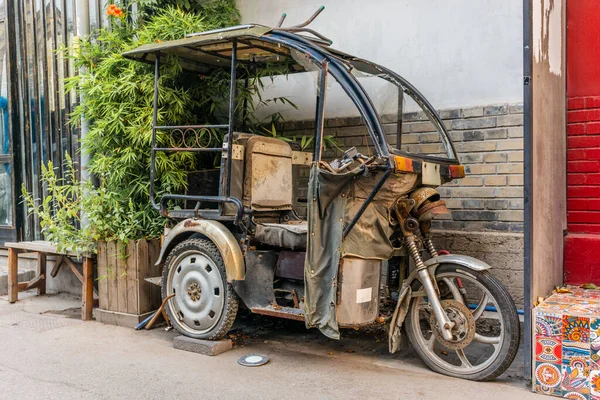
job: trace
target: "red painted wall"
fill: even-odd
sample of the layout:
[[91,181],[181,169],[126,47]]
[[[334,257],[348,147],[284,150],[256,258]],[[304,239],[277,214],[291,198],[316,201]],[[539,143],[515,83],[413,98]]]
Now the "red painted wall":
[[567,0],[567,92],[569,97],[575,97],[600,95],[600,0]]
[[568,176],[567,205],[568,234],[565,240],[565,283],[577,284],[592,282],[600,285],[600,0],[567,0],[567,100]]

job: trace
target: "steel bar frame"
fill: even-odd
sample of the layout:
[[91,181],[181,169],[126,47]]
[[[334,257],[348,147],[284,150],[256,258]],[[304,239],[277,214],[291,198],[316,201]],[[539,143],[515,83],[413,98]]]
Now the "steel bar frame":
[[396,142],[396,149],[401,151],[402,141],[402,133],[403,125],[402,127],[403,121],[404,91],[402,87],[398,87],[398,96],[397,119]]
[[150,183],[149,194],[150,200],[152,205],[155,209],[160,210],[160,206],[155,202],[154,195],[155,167],[156,138],[157,124],[158,102],[158,95],[160,72],[160,54],[157,54],[155,61],[155,76],[154,87],[153,106],[152,129],[151,150]]
[[390,176],[393,169],[389,167],[384,173],[382,177],[377,184],[373,189],[367,198],[348,225],[345,228],[343,234],[343,239],[348,235],[369,205]]
[[326,89],[328,70],[328,64],[324,58],[319,73],[319,81],[316,108],[316,125],[315,138],[314,161],[318,163],[321,161],[323,135],[324,121],[324,109],[326,94]]
[[[155,72],[151,150],[150,183],[149,193],[152,206],[165,216],[169,216],[167,201],[172,200],[196,201],[197,205],[201,202],[214,202],[220,205],[217,219],[232,219],[228,217],[224,217],[221,205],[225,203],[233,203],[236,207],[235,224],[239,223],[242,218],[244,209],[240,199],[230,197],[231,173],[233,140],[236,99],[237,71],[237,41],[234,39],[232,48],[231,65],[229,112],[229,119],[228,124],[184,125],[157,125],[158,104],[160,73],[160,54],[157,54],[155,61]],[[228,129],[226,150],[227,154],[225,173],[226,179],[224,190],[224,196],[204,196],[169,194],[163,195],[157,204],[155,200],[155,183],[156,173],[155,168],[157,151],[166,152],[222,152],[224,148],[172,148],[156,147],[156,130],[193,129]],[[194,216],[200,216],[203,212],[196,207],[194,211]]]
[[531,84],[532,68],[532,52],[531,48],[532,36],[532,7],[531,0],[523,0],[523,86],[524,108],[523,112],[524,118],[523,134],[524,138],[524,355],[524,372],[526,377],[530,379],[532,374],[532,359],[533,349],[531,332],[532,328],[531,279],[532,275],[531,267],[532,263],[533,229],[533,205],[532,201],[533,179],[532,167],[533,166],[532,100],[532,88]]
[[[229,110],[229,120],[227,125],[197,126],[207,128],[228,128],[227,143],[221,148],[197,148],[157,148],[155,135],[157,129],[184,128],[191,128],[186,126],[156,126],[156,120],[159,74],[160,54],[157,54],[155,65],[155,105],[153,127],[151,171],[151,199],[153,206],[165,215],[169,214],[166,208],[166,199],[212,202],[219,203],[218,218],[223,218],[222,203],[233,203],[237,206],[236,223],[243,217],[244,209],[240,200],[230,197],[231,185],[232,152],[236,99],[237,75],[236,76],[238,40],[233,38],[231,57],[231,76]],[[415,156],[392,148],[388,145],[383,127],[376,112],[371,100],[362,86],[349,71],[347,66],[341,58],[332,54],[308,39],[285,29],[276,29],[259,39],[265,42],[284,46],[308,55],[315,64],[320,67],[319,78],[319,93],[317,98],[314,160],[317,162],[321,159],[324,121],[324,110],[327,75],[331,74],[354,103],[361,115],[371,138],[378,157],[386,160],[385,165],[380,165],[376,168],[385,171],[382,177],[351,221],[344,229],[344,237],[350,232],[395,169],[394,154],[401,154],[410,158]],[[154,200],[155,158],[155,151],[227,151],[222,176],[225,175],[219,196],[201,196],[165,195],[158,205]],[[378,65],[358,59],[365,62],[382,72],[388,80],[399,85],[403,91],[407,91],[428,113],[431,120],[449,142],[445,144],[450,153],[456,154],[454,147],[445,130],[438,114],[416,88],[394,72]],[[431,159],[444,164],[460,164],[455,158],[446,159],[438,157],[417,157],[421,159]],[[203,210],[193,210],[197,213]]]
[[237,75],[236,77],[237,65],[237,40],[234,38],[232,45],[230,81],[230,90],[229,113],[229,122],[227,142],[226,178],[225,189],[225,197],[229,197],[230,195],[232,156],[234,125],[235,99],[236,95]]

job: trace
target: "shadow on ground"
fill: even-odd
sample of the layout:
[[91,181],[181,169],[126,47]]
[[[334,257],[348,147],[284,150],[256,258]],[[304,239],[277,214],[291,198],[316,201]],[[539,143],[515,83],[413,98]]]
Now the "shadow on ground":
[[[388,347],[387,325],[377,324],[356,330],[352,329],[341,329],[341,340],[329,339],[316,329],[306,329],[303,322],[283,319],[253,314],[246,310],[241,310],[233,327],[227,336],[234,341],[234,347],[245,347],[252,348],[257,345],[270,344],[284,347],[289,350],[327,357],[335,357],[352,355],[355,360],[358,356],[365,362],[371,362],[390,367],[416,367],[427,368],[410,345],[395,354],[389,354]],[[522,344],[515,360],[509,369],[496,380],[505,381],[521,387],[525,384],[524,358]]]

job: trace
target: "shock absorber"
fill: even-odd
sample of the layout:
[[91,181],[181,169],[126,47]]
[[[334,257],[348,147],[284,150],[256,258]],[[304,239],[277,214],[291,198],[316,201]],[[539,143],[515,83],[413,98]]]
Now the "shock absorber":
[[405,241],[407,249],[412,257],[415,264],[417,270],[421,270],[426,268],[416,244],[415,236],[411,235],[406,237],[405,236]]
[[429,253],[433,258],[438,257],[438,253],[431,239],[430,233],[424,234],[423,241],[423,242],[426,248]]
[[439,255],[431,239],[431,220],[425,221],[420,221],[420,229],[422,233],[423,237],[423,243],[430,256],[434,258]]
[[441,328],[440,330],[443,337],[447,340],[451,340],[453,336],[452,335],[451,330],[454,324],[449,319],[442,308],[438,293],[433,283],[432,279],[426,266],[423,261],[416,244],[414,235],[407,235],[405,239],[406,246],[416,266],[417,273],[425,291],[434,314]]
[[448,317],[442,307],[439,296],[433,282],[434,277],[430,276],[427,266],[424,263],[416,244],[414,232],[419,228],[419,223],[415,218],[410,215],[410,211],[415,205],[415,199],[400,199],[393,205],[393,211],[397,219],[404,238],[405,245],[415,264],[417,273],[419,280],[422,284],[432,310],[439,325],[442,336],[447,340],[452,340],[453,336],[451,331],[454,324]]

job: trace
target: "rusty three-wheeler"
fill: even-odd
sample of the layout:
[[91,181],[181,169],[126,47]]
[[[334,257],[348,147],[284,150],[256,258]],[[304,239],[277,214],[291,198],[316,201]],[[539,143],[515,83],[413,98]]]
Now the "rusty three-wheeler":
[[[432,240],[432,218],[449,212],[435,188],[465,175],[453,143],[438,113],[421,93],[400,75],[378,64],[331,48],[331,40],[307,27],[318,12],[305,23],[290,27],[273,27],[251,24],[188,35],[183,39],[143,45],[124,54],[128,58],[155,64],[154,121],[152,131],[151,202],[172,224],[163,240],[158,263],[163,264],[162,297],[169,298],[165,308],[173,326],[182,334],[194,338],[216,340],[225,336],[232,326],[241,303],[254,313],[306,322],[306,328],[316,327],[327,337],[338,339],[344,328],[356,328],[379,323],[389,330],[389,351],[399,350],[403,333],[429,368],[444,374],[472,380],[492,380],[506,370],[515,357],[519,342],[519,320],[513,300],[486,263],[468,256],[438,252]],[[245,132],[245,113],[235,99],[248,71],[279,70],[272,66],[284,65],[287,78],[307,72],[311,78],[297,81],[296,90],[315,93],[314,121],[312,128],[314,151],[308,152],[281,138]],[[223,71],[230,74],[228,110],[221,124],[179,126],[157,125],[161,63],[177,56],[186,71],[205,77]],[[155,195],[156,155],[177,151],[211,153],[219,157],[218,175],[195,193]],[[326,116],[326,97],[353,105],[363,126],[364,141],[337,152],[323,149],[329,121]],[[407,115],[431,126],[431,130],[401,130]],[[221,131],[222,146],[203,146],[202,133]],[[380,83],[393,87],[394,101],[389,96],[382,99]],[[156,141],[158,137],[196,137],[190,141]],[[397,119],[390,133],[390,109]],[[303,200],[297,195],[302,188],[305,194]]]

